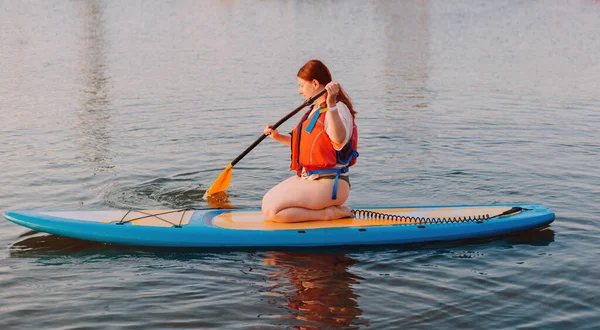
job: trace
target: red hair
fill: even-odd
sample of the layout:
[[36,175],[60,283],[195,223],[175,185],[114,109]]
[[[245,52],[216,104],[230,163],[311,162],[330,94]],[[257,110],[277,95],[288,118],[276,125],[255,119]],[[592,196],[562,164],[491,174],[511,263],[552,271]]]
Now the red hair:
[[[310,82],[311,81],[316,80],[322,85],[326,85],[332,81],[332,77],[329,70],[324,63],[318,60],[310,60],[300,68],[298,72],[297,77]],[[352,102],[343,89],[340,88],[337,98],[336,102],[343,102],[349,109],[353,117],[355,118],[356,112],[353,108]],[[322,103],[321,107],[326,107]]]

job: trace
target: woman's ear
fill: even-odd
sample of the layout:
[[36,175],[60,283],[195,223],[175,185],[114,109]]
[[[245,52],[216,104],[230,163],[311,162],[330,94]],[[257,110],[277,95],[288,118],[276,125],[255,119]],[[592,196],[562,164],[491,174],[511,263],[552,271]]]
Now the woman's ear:
[[319,81],[315,79],[313,79],[312,82],[313,86],[315,90],[318,89],[318,88],[320,85]]

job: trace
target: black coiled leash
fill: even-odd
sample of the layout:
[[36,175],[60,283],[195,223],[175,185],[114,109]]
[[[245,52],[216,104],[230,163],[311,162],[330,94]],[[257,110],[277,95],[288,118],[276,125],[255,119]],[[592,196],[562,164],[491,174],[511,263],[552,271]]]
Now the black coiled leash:
[[411,224],[439,224],[448,223],[471,222],[481,223],[485,220],[489,220],[494,218],[511,215],[521,212],[526,209],[520,207],[512,207],[512,208],[500,214],[492,216],[488,214],[460,217],[415,217],[382,213],[369,210],[352,210],[353,216],[356,219],[363,219],[386,220],[405,222]]

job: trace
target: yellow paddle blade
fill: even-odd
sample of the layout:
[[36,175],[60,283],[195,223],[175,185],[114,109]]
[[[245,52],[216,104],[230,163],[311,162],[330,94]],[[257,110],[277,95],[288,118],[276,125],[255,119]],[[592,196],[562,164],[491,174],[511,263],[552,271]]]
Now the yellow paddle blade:
[[222,172],[212,185],[206,192],[203,197],[205,199],[209,196],[217,193],[225,191],[228,187],[230,183],[231,179],[232,166],[231,162]]

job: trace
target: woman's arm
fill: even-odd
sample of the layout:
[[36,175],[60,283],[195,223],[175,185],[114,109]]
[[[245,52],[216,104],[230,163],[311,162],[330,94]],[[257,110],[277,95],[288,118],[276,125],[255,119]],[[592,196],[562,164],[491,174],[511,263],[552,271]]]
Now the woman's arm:
[[337,108],[337,96],[341,87],[337,82],[333,81],[326,85],[326,88],[328,92],[327,101],[328,110],[326,114],[328,123],[327,132],[335,147],[336,146],[342,146],[346,139],[346,128],[343,120]]
[[337,109],[331,110],[331,107],[328,106],[329,110],[326,114],[328,123],[327,132],[334,146],[342,146],[346,140],[346,128],[339,111]]

